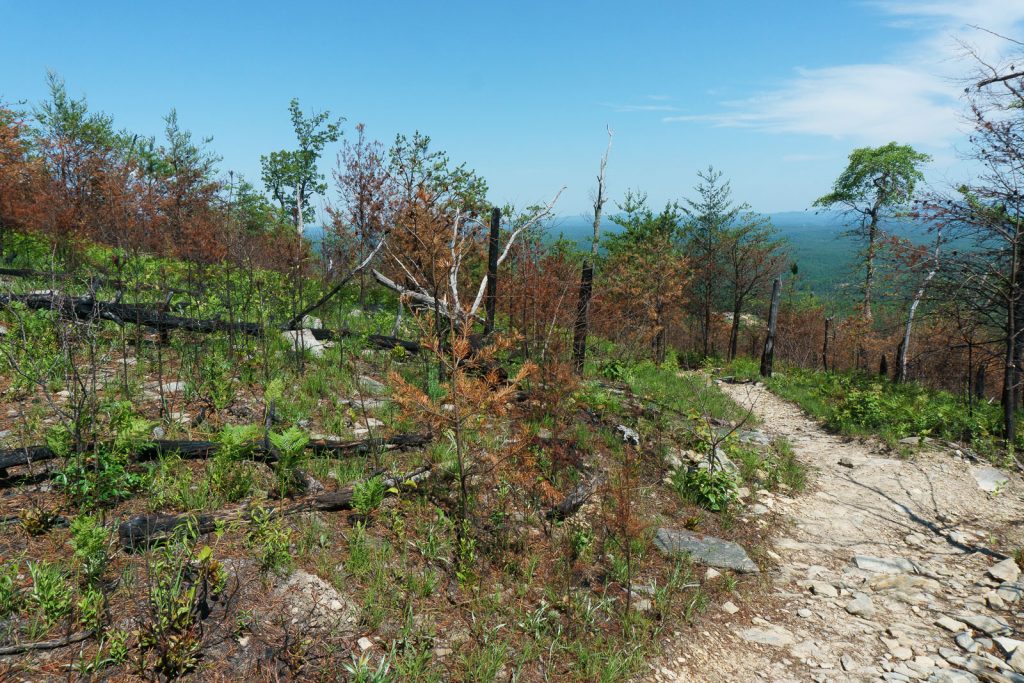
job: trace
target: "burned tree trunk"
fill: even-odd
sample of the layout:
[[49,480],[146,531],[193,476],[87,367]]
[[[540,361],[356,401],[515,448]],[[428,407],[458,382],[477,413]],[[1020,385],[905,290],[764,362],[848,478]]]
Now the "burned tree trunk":
[[829,354],[830,338],[832,322],[832,317],[826,317],[824,324],[824,338],[822,352],[822,358],[823,370],[828,373],[829,370]]
[[494,208],[492,212],[488,248],[488,258],[487,287],[485,301],[485,334],[490,335],[494,330],[494,326],[497,298],[497,279],[499,252],[500,222],[501,212],[500,208]]
[[780,300],[782,281],[780,276],[774,280],[772,291],[768,322],[768,329],[760,365],[760,375],[767,378],[772,376],[774,355],[775,339],[777,322],[778,310]]
[[593,267],[589,261],[585,261],[582,268],[577,313],[574,327],[573,348],[573,367],[577,375],[582,375],[585,360],[588,329],[588,318],[589,304],[592,292],[593,274]]

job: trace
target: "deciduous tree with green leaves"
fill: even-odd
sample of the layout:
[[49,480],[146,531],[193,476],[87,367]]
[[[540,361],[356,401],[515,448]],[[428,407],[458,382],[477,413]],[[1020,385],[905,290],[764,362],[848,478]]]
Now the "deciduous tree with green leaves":
[[831,192],[817,199],[813,206],[825,209],[841,208],[844,212],[858,217],[859,224],[849,232],[865,242],[865,249],[863,253],[865,272],[863,291],[863,317],[869,321],[872,316],[872,298],[875,274],[875,259],[880,239],[883,235],[882,222],[906,209],[913,198],[916,185],[925,178],[920,167],[931,160],[931,156],[917,151],[910,146],[891,142],[879,147],[862,147],[852,151],[846,168],[835,181]]
[[337,141],[342,134],[340,127],[345,119],[332,120],[328,111],[305,116],[301,110],[298,99],[291,99],[289,110],[298,145],[298,149],[277,151],[261,157],[262,178],[267,190],[285,211],[291,215],[298,234],[302,237],[305,221],[315,218],[309,201],[315,194],[323,194],[327,188],[325,177],[316,167],[326,145]]

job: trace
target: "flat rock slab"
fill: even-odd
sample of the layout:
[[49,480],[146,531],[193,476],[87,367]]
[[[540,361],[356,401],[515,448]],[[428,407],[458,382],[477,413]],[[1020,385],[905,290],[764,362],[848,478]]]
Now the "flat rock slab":
[[979,679],[974,674],[964,671],[956,669],[947,669],[934,672],[927,680],[929,683],[979,683]]
[[1011,583],[1015,582],[1021,574],[1020,569],[1014,558],[1009,558],[990,567],[987,573],[993,578],[1002,582]]
[[749,642],[776,647],[784,647],[792,645],[795,641],[793,635],[788,631],[780,627],[763,628],[761,627],[754,627],[736,632],[743,639]]
[[725,568],[744,573],[755,573],[759,571],[758,567],[749,557],[744,549],[736,543],[710,536],[701,535],[685,530],[677,530],[659,527],[654,540],[655,546],[664,553],[670,555],[688,554],[696,561],[712,567]]
[[860,569],[877,573],[888,574],[916,573],[916,566],[910,561],[904,558],[882,558],[860,555],[856,555],[853,559],[854,564]]
[[958,618],[976,630],[981,631],[989,635],[1000,635],[1013,633],[1011,627],[1005,620],[1000,617],[993,617],[977,614],[963,614]]
[[990,467],[976,467],[972,469],[972,474],[980,489],[987,492],[992,493],[1000,490],[1008,484],[1009,480],[1005,474],[996,468]]

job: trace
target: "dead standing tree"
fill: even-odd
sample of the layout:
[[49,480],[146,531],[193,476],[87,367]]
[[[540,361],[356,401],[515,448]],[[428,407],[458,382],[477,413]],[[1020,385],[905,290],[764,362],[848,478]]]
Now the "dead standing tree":
[[597,257],[603,207],[607,200],[605,181],[606,166],[613,139],[613,131],[607,127],[608,143],[600,164],[597,189],[593,204],[594,210],[593,233],[590,259],[583,261],[576,319],[574,326],[573,351],[573,367],[578,376],[582,374],[585,361],[590,299],[592,295],[594,263]]
[[938,271],[940,263],[940,253],[942,242],[942,230],[941,226],[936,229],[936,238],[934,251],[929,270],[913,298],[908,314],[902,340],[897,352],[896,369],[893,380],[898,383],[904,383],[907,378],[907,363],[912,327],[917,309],[924,296],[926,289]]
[[770,310],[768,320],[768,328],[760,366],[760,376],[768,378],[772,377],[774,355],[775,337],[782,283],[781,277],[777,277],[774,281],[772,290]]
[[[457,211],[451,225],[447,257],[438,264],[442,266],[443,282],[434,289],[417,279],[414,266],[406,262],[402,255],[395,251],[389,252],[392,260],[406,276],[409,286],[402,286],[375,269],[371,273],[380,284],[397,293],[413,305],[433,310],[439,319],[444,318],[452,328],[459,330],[469,327],[475,322],[487,322],[478,314],[491,282],[490,272],[483,277],[472,300],[464,305],[460,291],[460,280],[467,256],[473,251],[470,243],[477,232],[470,226],[480,222]],[[522,234],[548,217],[564,189],[558,191],[553,199],[512,230],[504,247],[494,260],[493,273],[497,270],[506,259],[516,241]]]

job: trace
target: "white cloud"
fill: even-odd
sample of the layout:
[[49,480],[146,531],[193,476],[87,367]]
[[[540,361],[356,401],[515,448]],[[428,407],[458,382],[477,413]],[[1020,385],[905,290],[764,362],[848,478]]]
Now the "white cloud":
[[748,128],[773,133],[792,133],[848,139],[867,144],[880,144],[893,140],[942,148],[950,145],[960,136],[962,103],[959,99],[963,86],[956,80],[972,70],[976,63],[963,61],[963,42],[969,43],[983,59],[996,63],[1011,44],[991,33],[970,27],[977,26],[999,34],[1016,37],[1024,20],[1024,0],[986,0],[934,1],[883,0],[871,3],[899,26],[914,30],[917,35],[895,59],[886,62],[797,69],[795,76],[775,89],[741,101],[724,102],[722,111],[706,114],[663,117],[664,122],[705,122],[715,126]]

